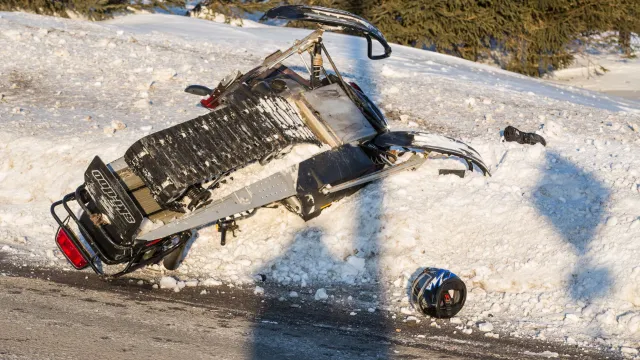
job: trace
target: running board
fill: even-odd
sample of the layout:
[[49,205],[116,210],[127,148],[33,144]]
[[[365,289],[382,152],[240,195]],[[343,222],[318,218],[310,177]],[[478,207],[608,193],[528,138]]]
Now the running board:
[[411,168],[416,168],[423,164],[426,160],[426,157],[422,157],[414,154],[410,159],[397,165],[392,166],[375,172],[365,176],[349,181],[333,186],[329,184],[325,185],[320,191],[325,195],[333,193],[366,183],[377,180],[404,170]]

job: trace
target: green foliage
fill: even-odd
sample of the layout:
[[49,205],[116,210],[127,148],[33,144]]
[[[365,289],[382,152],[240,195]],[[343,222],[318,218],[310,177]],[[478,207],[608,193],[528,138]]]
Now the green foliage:
[[167,6],[177,5],[178,6],[184,6],[184,0],[165,0],[167,1],[155,0],[146,1],[140,0],[35,0],[0,0],[0,10],[5,11],[11,11],[16,10],[27,11],[45,15],[53,15],[63,17],[69,17],[70,13],[74,13],[92,20],[101,20],[112,17],[115,12],[129,12],[133,10],[160,8],[167,10]]
[[630,32],[640,32],[640,0],[416,0],[308,0],[309,4],[341,8],[366,18],[380,28],[390,42],[430,49],[475,61],[492,61],[509,70],[538,77],[551,70],[566,67],[574,58],[567,49],[572,42],[586,40],[588,35],[611,30],[620,32],[620,47],[630,55]]
[[[494,62],[509,70],[533,76],[540,76],[551,70],[566,67],[574,59],[567,47],[578,41],[587,41],[590,35],[608,31],[617,31],[619,47],[627,57],[633,56],[630,40],[632,33],[640,33],[640,0],[289,0],[204,0],[202,5],[213,11],[224,15],[228,19],[242,17],[248,12],[264,11],[270,7],[285,4],[308,4],[342,9],[364,17],[380,28],[390,42],[434,50],[474,61]],[[103,19],[118,11],[127,11],[129,7],[140,8],[163,7],[172,3],[184,5],[184,0],[153,0],[131,4],[129,0],[0,0],[0,10],[22,9],[44,14],[67,16],[66,10],[70,10],[95,20]],[[292,23],[291,26],[305,26],[305,24]]]
[[206,9],[209,14],[213,13],[223,15],[225,19],[225,23],[231,23],[231,20],[241,20],[248,14],[259,12],[264,12],[275,6],[272,2],[268,0],[264,1],[260,0],[245,0],[241,1],[233,0],[203,0],[197,4],[195,8],[187,13],[188,16],[207,18],[206,16],[203,17],[198,15],[206,8]]

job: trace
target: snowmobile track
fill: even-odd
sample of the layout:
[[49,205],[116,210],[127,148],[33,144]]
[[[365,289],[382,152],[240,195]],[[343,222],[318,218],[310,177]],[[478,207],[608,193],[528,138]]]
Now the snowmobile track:
[[288,147],[300,143],[320,143],[290,104],[283,98],[276,96],[250,97],[238,103],[231,103],[227,106],[185,122],[147,136],[134,143],[126,152],[125,160],[135,173],[143,179],[160,205],[165,205],[181,196],[188,187],[217,177],[279,152]]

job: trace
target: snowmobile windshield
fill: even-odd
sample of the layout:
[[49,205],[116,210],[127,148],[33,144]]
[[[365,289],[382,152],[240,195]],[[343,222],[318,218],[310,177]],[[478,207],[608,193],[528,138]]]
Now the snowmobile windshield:
[[[304,21],[308,21],[345,28],[359,32],[363,34],[367,40],[368,48],[368,57],[373,60],[383,59],[389,57],[391,53],[391,49],[382,33],[376,27],[366,20],[360,17],[345,11],[315,6],[293,5],[288,5],[269,9],[261,19],[280,19]],[[373,55],[373,51],[372,36],[381,44],[384,49],[384,53],[380,55]]]

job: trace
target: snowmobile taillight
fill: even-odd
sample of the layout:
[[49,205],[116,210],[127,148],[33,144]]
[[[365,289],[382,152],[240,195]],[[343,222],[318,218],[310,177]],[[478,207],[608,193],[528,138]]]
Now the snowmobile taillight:
[[58,231],[56,235],[56,242],[59,248],[63,253],[69,262],[77,269],[83,269],[89,265],[88,261],[76,246],[65,229],[61,227]]
[[201,105],[206,108],[211,109],[213,110],[219,106],[219,103],[217,97],[211,96],[209,96],[209,97],[200,101]]

